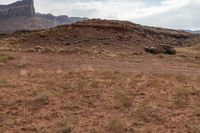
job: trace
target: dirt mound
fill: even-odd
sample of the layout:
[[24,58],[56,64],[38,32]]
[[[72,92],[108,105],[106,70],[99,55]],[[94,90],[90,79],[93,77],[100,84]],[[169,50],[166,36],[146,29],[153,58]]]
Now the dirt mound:
[[[3,45],[4,40],[6,40],[7,47],[17,50],[24,50],[26,51],[32,49],[37,46],[41,46],[45,48],[52,49],[49,51],[57,51],[67,49],[79,48],[87,50],[95,47],[98,51],[105,48],[105,49],[117,51],[122,51],[126,52],[131,51],[131,52],[136,51],[143,51],[143,48],[147,46],[153,46],[159,44],[164,44],[176,46],[182,46],[195,44],[199,39],[197,39],[199,36],[190,33],[179,31],[167,29],[148,27],[140,25],[125,21],[120,21],[102,20],[94,19],[92,20],[88,20],[74,24],[70,25],[59,26],[48,30],[43,30],[35,31],[27,33],[17,33],[8,35],[2,39],[1,39],[0,43]],[[197,40],[193,41],[195,39]]]

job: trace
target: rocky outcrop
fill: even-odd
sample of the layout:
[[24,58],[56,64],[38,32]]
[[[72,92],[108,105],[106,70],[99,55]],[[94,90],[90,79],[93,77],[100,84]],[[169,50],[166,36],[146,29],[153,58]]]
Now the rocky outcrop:
[[15,17],[24,17],[22,16],[30,17],[35,15],[35,11],[34,7],[33,0],[21,0],[23,1],[19,1],[9,5],[0,5],[0,19],[7,19]]
[[70,24],[74,23],[78,21],[86,20],[88,18],[70,17],[66,16],[68,15],[55,16],[51,14],[44,14],[36,13],[35,10],[34,5],[34,1],[32,0],[21,0],[23,1],[18,1],[14,3],[7,5],[0,5],[0,33],[4,33],[18,31],[25,30],[29,30],[46,29],[55,27],[59,25]]
[[176,50],[172,47],[167,45],[162,44],[160,45],[153,46],[145,48],[144,49],[145,51],[150,53],[153,54],[164,54],[175,55],[176,54]]

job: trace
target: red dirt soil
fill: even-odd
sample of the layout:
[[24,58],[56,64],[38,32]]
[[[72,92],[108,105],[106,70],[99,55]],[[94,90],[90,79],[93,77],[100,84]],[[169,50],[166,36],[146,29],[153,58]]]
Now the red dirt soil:
[[[179,132],[198,133],[200,130],[200,67],[200,55],[198,42],[199,36],[188,33],[165,29],[149,27],[133,24],[129,22],[98,20],[89,20],[83,22],[65,26],[61,26],[54,29],[36,31],[25,33],[18,33],[2,36],[0,40],[0,116],[0,132],[5,133],[64,133],[68,132],[89,133],[120,133],[155,132],[164,133]],[[143,47],[165,43],[174,47],[177,51],[177,55],[152,55],[144,52]]]

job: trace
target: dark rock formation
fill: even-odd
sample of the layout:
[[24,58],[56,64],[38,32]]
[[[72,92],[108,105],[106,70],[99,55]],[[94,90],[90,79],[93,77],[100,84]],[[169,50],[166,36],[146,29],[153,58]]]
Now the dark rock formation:
[[145,51],[150,53],[153,54],[164,54],[175,55],[176,53],[175,49],[173,47],[166,45],[165,45],[161,44],[163,45],[158,45],[151,47],[145,48]]
[[33,0],[21,0],[23,1],[19,1],[9,5],[0,5],[0,19],[7,19],[15,17],[21,17],[25,16],[30,17],[35,15],[35,11],[34,7]]

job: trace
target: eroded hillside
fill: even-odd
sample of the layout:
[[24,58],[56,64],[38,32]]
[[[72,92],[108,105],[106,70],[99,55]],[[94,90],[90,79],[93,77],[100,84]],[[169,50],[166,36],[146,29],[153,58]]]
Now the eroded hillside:
[[128,22],[118,21],[94,20],[85,21],[70,25],[60,26],[53,29],[47,30],[42,30],[31,32],[22,33],[18,33],[12,34],[2,38],[0,42],[2,50],[4,45],[7,49],[16,50],[29,51],[35,47],[40,46],[44,48],[48,51],[57,51],[62,50],[62,53],[65,49],[76,48],[89,49],[94,46],[100,48],[105,48],[118,51],[120,50],[135,51],[142,50],[146,46],[151,46],[160,44],[164,44],[171,45],[176,47],[181,46],[186,46],[195,45],[199,43],[199,36],[185,32],[178,31],[166,29],[147,27]]

